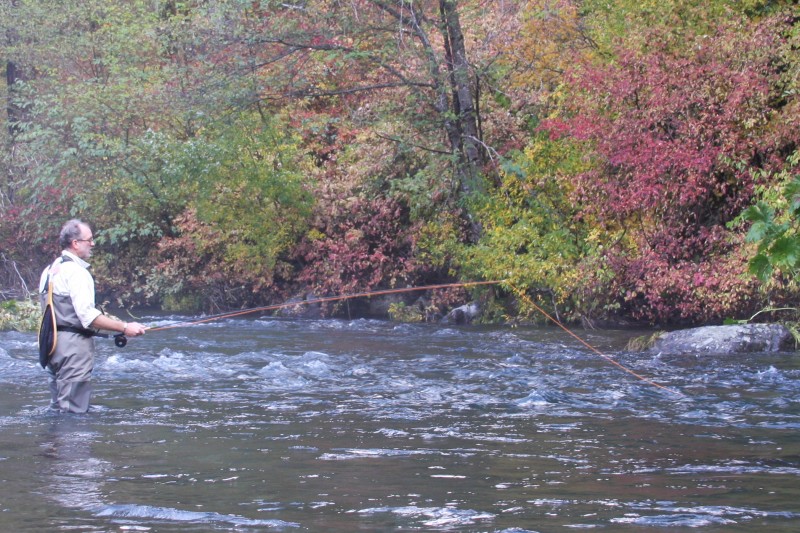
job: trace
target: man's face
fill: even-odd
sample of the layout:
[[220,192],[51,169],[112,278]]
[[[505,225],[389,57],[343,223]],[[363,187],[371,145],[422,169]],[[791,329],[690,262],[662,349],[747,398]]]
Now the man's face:
[[92,249],[95,245],[91,228],[85,225],[81,225],[81,237],[72,241],[73,252],[82,259],[87,260],[91,257]]

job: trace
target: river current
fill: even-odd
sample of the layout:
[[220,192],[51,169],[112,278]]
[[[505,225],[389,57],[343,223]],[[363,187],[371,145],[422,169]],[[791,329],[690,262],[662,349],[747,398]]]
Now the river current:
[[[87,416],[50,413],[45,373],[37,366],[34,334],[0,332],[0,531],[161,532],[184,531],[350,531],[559,532],[586,530],[633,532],[689,531],[710,532],[767,531],[778,533],[800,531],[800,357],[793,354],[704,357],[625,352],[626,340],[643,332],[578,331],[586,341],[625,366],[676,392],[665,391],[627,374],[562,331],[548,328],[410,325],[379,321],[231,319],[148,333],[120,349],[99,338],[93,407]],[[156,326],[170,323],[162,316],[139,320]]]

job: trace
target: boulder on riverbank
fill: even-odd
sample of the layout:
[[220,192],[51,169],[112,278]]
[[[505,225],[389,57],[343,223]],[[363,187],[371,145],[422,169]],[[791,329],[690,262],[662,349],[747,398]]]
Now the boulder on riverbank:
[[481,311],[480,307],[477,303],[473,302],[458,307],[451,310],[440,322],[444,324],[469,324],[475,319],[480,316]]
[[322,317],[322,312],[321,305],[316,295],[310,292],[307,292],[291,298],[283,303],[281,307],[276,312],[276,316],[291,318],[295,318],[318,319]]
[[655,352],[674,354],[724,354],[791,351],[795,349],[794,339],[790,331],[784,326],[777,324],[742,324],[740,325],[708,326],[670,332],[660,335],[656,340],[651,350]]

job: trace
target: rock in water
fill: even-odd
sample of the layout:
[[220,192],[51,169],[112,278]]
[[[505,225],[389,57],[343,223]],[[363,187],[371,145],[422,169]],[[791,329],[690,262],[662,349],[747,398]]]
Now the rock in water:
[[708,326],[670,332],[661,335],[655,342],[651,351],[673,354],[726,354],[788,351],[794,350],[794,339],[790,331],[782,325],[776,324],[742,324],[742,325]]

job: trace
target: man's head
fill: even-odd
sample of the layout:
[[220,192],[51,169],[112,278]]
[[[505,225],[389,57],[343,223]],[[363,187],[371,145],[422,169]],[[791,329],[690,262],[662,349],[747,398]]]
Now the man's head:
[[91,228],[79,219],[72,219],[64,224],[59,236],[59,243],[63,249],[69,251],[84,260],[88,259],[91,255],[94,244],[93,236]]

